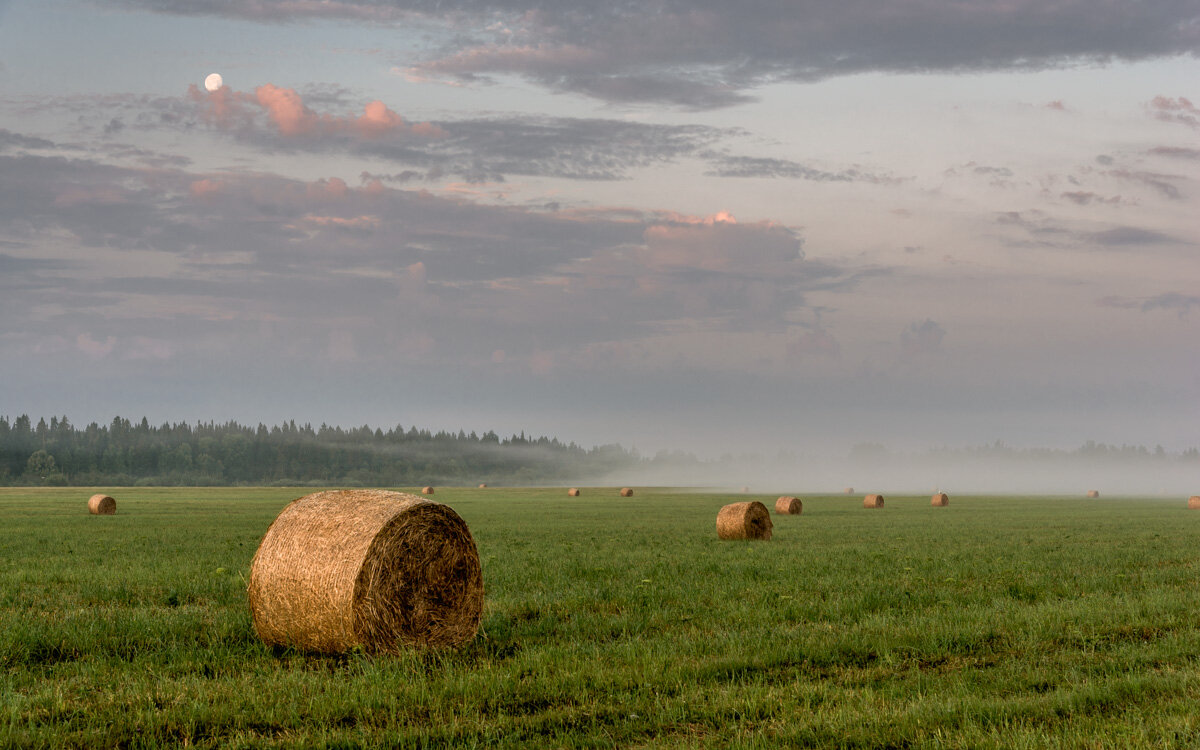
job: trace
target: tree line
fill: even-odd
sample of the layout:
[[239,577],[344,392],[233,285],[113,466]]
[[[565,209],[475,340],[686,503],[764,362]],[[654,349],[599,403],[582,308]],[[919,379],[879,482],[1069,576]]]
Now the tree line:
[[0,416],[0,484],[9,485],[272,485],[406,485],[474,483],[521,484],[579,481],[634,467],[645,460],[616,443],[588,448],[546,437],[526,437],[524,432],[503,439],[492,430],[482,434],[396,427],[386,430],[364,426],[347,429],[337,426],[288,423],[250,426],[233,422],[164,423],[156,426],[143,417],[139,423],[117,416],[106,426],[93,422],[79,429],[65,416],[39,420],[35,426],[26,414],[11,420]]

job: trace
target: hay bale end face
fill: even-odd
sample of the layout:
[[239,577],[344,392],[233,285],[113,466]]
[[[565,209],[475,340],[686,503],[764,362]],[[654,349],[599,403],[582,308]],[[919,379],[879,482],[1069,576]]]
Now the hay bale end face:
[[757,501],[748,501],[729,504],[721,508],[716,519],[716,528],[719,538],[725,540],[745,539],[752,540],[771,540],[773,523],[765,505]]
[[1087,498],[1099,498],[1100,494],[1097,490],[1087,490]]
[[478,486],[479,489],[483,489],[488,487],[489,486],[485,483],[480,483]]
[[95,494],[89,498],[88,505],[90,514],[97,515],[111,515],[116,513],[116,504],[113,497],[103,494]]
[[1188,509],[1200,509],[1200,495],[1194,495],[1188,498]]
[[947,493],[935,493],[931,499],[931,505],[935,507],[944,507],[948,506],[949,499]]
[[879,494],[869,494],[864,497],[863,506],[865,508],[878,509],[884,507],[884,497]]
[[473,639],[480,623],[483,601],[483,581],[478,551],[465,522],[448,506],[419,496],[380,490],[323,491],[297,499],[283,509],[266,532],[252,562],[248,595],[255,630],[264,643],[318,652],[342,653],[358,646],[371,653],[395,653],[408,646],[453,647]]
[[775,506],[776,513],[788,515],[797,515],[802,513],[802,501],[796,497],[786,496],[782,496],[777,499]]
[[422,494],[427,495],[431,495],[435,493],[434,487],[430,486],[426,486],[421,489]]
[[627,487],[620,490],[620,497],[629,497],[633,496],[633,490]]
[[577,497],[581,495],[580,489],[575,488],[570,488],[567,494],[571,497]]

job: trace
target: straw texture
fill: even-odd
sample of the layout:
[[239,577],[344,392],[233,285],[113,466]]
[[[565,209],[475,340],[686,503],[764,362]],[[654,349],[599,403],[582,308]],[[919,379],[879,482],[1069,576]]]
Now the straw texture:
[[802,504],[801,500],[795,497],[787,496],[782,496],[777,499],[775,506],[776,514],[802,514]]
[[726,505],[720,509],[716,521],[716,529],[720,539],[729,540],[741,539],[758,540],[771,540],[773,526],[768,509],[763,503],[756,501],[745,501]]
[[380,490],[348,490],[313,493],[290,503],[268,529],[252,562],[248,595],[255,628],[264,643],[335,654],[359,646],[370,652],[397,652],[405,646],[451,647],[473,639],[480,621],[483,601],[482,571],[476,547],[466,524],[449,506],[416,496]]
[[422,494],[427,495],[431,495],[435,493],[434,487],[430,486],[426,486],[421,489]]
[[884,497],[879,494],[869,494],[864,497],[863,506],[865,508],[870,508],[875,509],[884,507]]
[[931,499],[931,505],[935,507],[944,507],[948,506],[949,500],[947,493],[935,493]]
[[1200,509],[1200,495],[1195,495],[1188,498],[1188,509]]
[[113,497],[103,494],[95,494],[89,498],[88,504],[89,512],[95,515],[110,515],[116,513],[116,504]]

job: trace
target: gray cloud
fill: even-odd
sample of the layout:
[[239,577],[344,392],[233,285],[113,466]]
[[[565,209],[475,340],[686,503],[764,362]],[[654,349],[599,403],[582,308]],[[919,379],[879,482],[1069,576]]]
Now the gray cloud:
[[1200,49],[1200,4],[1193,0],[1168,0],[1152,4],[1071,0],[1050,4],[1034,0],[933,3],[922,0],[900,0],[883,5],[865,0],[797,4],[788,0],[763,0],[734,4],[712,0],[653,0],[638,4],[545,3],[522,0],[413,0],[409,2],[260,0],[254,3],[229,3],[218,0],[124,0],[125,7],[168,13],[228,16],[263,21],[339,18],[362,22],[439,24],[449,33],[441,50],[412,68],[417,75],[474,81],[502,74],[517,74],[554,90],[571,91],[619,102],[656,101],[699,110],[742,102],[754,86],[780,80],[810,81],[863,72],[952,72],[1040,68],[1195,53]]
[[1164,147],[1149,148],[1148,153],[1154,155],[1174,159],[1188,160],[1195,161],[1200,160],[1200,149],[1183,147]]
[[1147,312],[1158,310],[1176,311],[1181,318],[1185,316],[1194,308],[1200,308],[1200,296],[1194,295],[1188,295],[1176,292],[1168,292],[1146,298],[1131,298],[1116,296],[1107,296],[1097,301],[1098,306],[1125,309],[1132,309]]
[[1105,246],[1116,247],[1164,243],[1177,241],[1168,235],[1159,232],[1136,227],[1120,226],[1111,229],[1093,233],[1087,236],[1090,241]]
[[894,179],[866,173],[854,168],[832,172],[811,167],[794,161],[783,159],[726,155],[709,152],[701,154],[715,166],[705,173],[711,176],[743,178],[770,178],[797,179],[821,182],[892,182]]
[[[675,355],[703,361],[709,357],[708,344],[681,344],[674,354],[643,342],[683,330],[736,334],[786,333],[810,292],[849,290],[862,274],[830,260],[809,261],[797,231],[769,222],[738,223],[725,214],[706,218],[633,210],[536,210],[485,206],[417,191],[391,190],[372,180],[354,188],[337,179],[306,182],[253,173],[192,174],[178,169],[117,167],[83,159],[21,155],[0,157],[0,232],[11,251],[0,256],[5,284],[0,346],[39,347],[110,361],[212,357],[207,367],[225,367],[237,357],[271,355],[280,361],[347,360],[393,364],[419,356],[437,362],[522,371],[585,368],[623,351],[662,365]],[[22,257],[26,241],[41,249],[39,261]]]
[[0,128],[0,151],[6,150],[12,148],[37,149],[47,149],[52,148],[56,145],[51,141],[39,137],[24,135]]

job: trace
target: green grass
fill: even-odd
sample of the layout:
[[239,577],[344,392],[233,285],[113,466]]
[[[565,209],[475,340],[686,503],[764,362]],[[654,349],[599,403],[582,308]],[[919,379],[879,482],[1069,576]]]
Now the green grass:
[[100,488],[117,498],[118,515],[98,518],[85,510],[91,489],[0,489],[0,747],[379,747],[757,747],[1026,748],[1195,747],[1200,745],[1200,513],[1187,512],[1184,499],[952,497],[948,509],[930,508],[928,497],[889,497],[884,510],[863,510],[860,496],[804,496],[803,516],[773,516],[776,536],[768,543],[720,542],[713,527],[719,506],[748,497],[640,489],[632,499],[592,487],[570,500],[563,489],[439,489],[435,498],[454,507],[471,527],[483,562],[487,594],[482,633],[462,650],[387,658],[316,656],[267,648],[254,636],[244,586],[256,544],[277,512],[305,489]]

